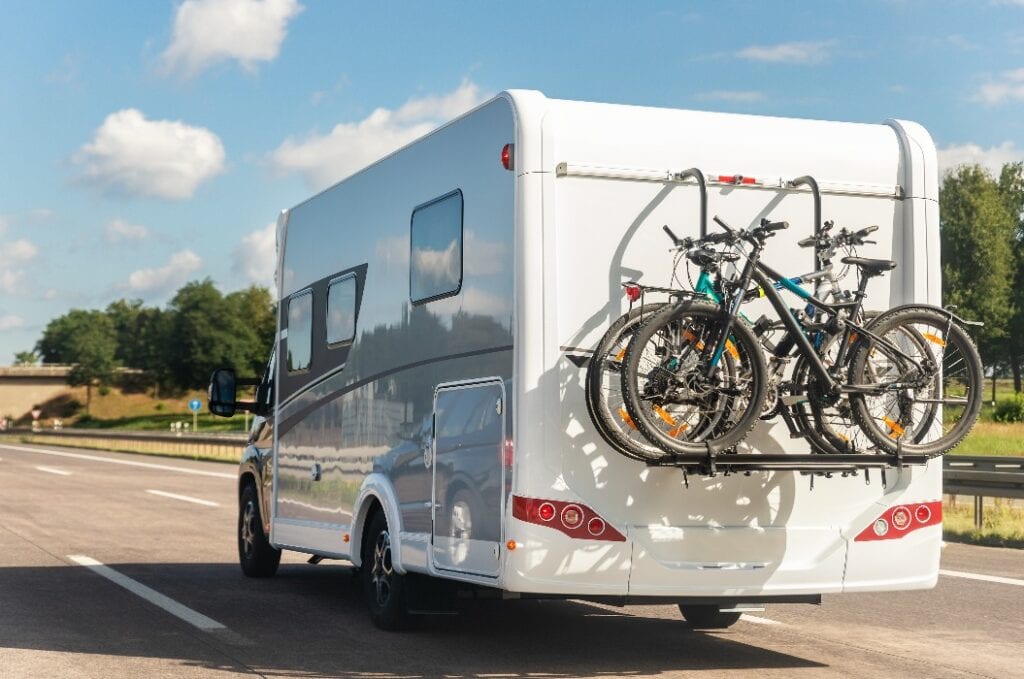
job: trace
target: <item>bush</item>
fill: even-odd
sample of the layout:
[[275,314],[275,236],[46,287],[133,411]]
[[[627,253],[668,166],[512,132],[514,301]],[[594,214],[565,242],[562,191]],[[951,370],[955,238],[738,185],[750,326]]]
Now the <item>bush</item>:
[[157,402],[154,406],[154,410],[159,411],[157,412],[162,411],[165,409],[165,404],[162,402]]
[[1009,398],[998,400],[992,416],[995,422],[1014,423],[1024,422],[1024,393],[1017,393]]
[[106,396],[110,394],[111,390],[109,386],[105,385],[100,385],[97,390],[99,396]]

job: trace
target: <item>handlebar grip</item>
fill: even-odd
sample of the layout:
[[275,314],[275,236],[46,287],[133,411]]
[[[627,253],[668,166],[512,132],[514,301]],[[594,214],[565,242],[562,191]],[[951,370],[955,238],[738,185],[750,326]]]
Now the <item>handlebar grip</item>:
[[771,232],[776,231],[787,229],[789,226],[788,222],[784,221],[776,222],[766,222],[766,221],[762,223],[762,227],[767,231]]
[[679,238],[673,232],[668,225],[663,225],[663,229],[665,233],[666,233],[676,246],[680,246],[681,242]]
[[862,237],[870,234],[879,229],[879,225],[873,225],[866,227],[857,232],[857,235]]
[[731,235],[735,235],[735,230],[728,225],[716,214],[713,219],[718,225]]
[[804,239],[803,239],[798,242],[798,246],[803,248],[815,246],[817,240],[813,237],[809,237]]

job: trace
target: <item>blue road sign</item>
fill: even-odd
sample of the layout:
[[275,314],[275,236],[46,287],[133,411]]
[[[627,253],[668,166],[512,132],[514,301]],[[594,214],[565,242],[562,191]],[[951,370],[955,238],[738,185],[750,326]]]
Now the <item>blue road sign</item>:
[[189,400],[188,406],[189,410],[194,413],[199,411],[201,409],[202,405],[201,401],[197,399]]

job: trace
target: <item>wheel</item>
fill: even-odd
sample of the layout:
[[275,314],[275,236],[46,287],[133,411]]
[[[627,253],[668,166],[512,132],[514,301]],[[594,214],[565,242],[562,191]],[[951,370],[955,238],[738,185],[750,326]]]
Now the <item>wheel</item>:
[[621,378],[627,346],[637,329],[665,304],[649,304],[633,309],[616,320],[605,333],[598,344],[586,371],[586,405],[591,419],[602,438],[616,451],[629,458],[644,461],[655,460],[663,456],[663,451],[647,441],[637,428],[627,411],[622,397]]
[[238,548],[240,565],[245,575],[251,577],[271,577],[278,571],[282,551],[271,546],[264,531],[259,506],[257,488],[251,483],[247,483],[243,488],[240,498],[238,524]]
[[371,519],[362,551],[362,571],[364,578],[364,592],[372,621],[378,628],[388,631],[394,631],[407,628],[409,624],[409,616],[405,603],[406,578],[393,569],[393,558],[390,535],[384,511],[377,511]]
[[742,441],[759,418],[766,389],[766,370],[761,348],[751,331],[739,319],[734,323],[717,367],[707,375],[713,350],[721,333],[723,316],[719,307],[705,303],[684,302],[664,308],[637,330],[627,350],[622,378],[622,391],[627,411],[642,434],[664,451],[673,454],[704,454],[728,449]]
[[740,618],[741,612],[721,612],[719,606],[712,604],[703,604],[689,605],[679,604],[679,608],[684,619],[695,629],[723,629],[734,625]]
[[946,453],[960,443],[973,428],[981,408],[983,380],[981,361],[973,342],[964,330],[945,314],[928,308],[911,308],[882,316],[867,327],[884,341],[863,338],[854,351],[850,366],[849,384],[863,388],[866,392],[850,395],[855,420],[880,451],[893,455],[900,447],[904,453],[936,456]]

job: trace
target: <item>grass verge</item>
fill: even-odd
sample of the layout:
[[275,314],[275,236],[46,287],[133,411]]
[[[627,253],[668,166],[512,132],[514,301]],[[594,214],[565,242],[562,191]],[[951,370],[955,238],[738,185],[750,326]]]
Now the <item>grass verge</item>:
[[983,512],[983,525],[979,530],[974,524],[973,498],[960,496],[956,505],[952,505],[947,500],[943,508],[943,530],[944,538],[951,541],[1002,547],[1024,548],[1024,508],[1014,506],[1007,500],[996,498],[994,505],[985,505]]
[[105,439],[79,439],[68,437],[47,436],[42,433],[31,435],[7,435],[0,437],[3,441],[30,444],[137,454],[166,458],[172,458],[238,464],[244,445],[237,442],[214,446],[210,445],[198,446],[186,443],[162,442],[134,442]]

